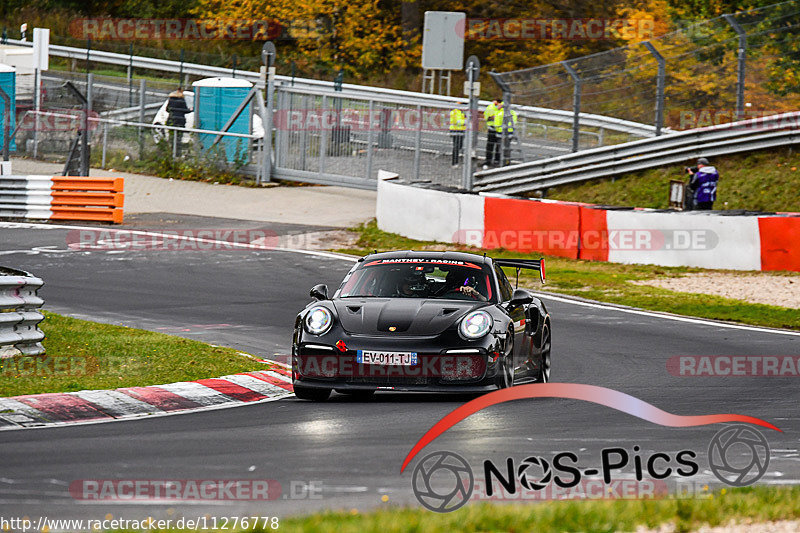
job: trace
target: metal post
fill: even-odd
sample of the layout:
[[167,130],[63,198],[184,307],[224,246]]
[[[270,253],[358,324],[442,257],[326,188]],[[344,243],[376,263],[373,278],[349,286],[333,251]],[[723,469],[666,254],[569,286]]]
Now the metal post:
[[183,80],[184,61],[185,57],[185,50],[181,47],[180,53],[180,57],[179,78],[179,84],[181,84]]
[[[140,124],[144,123],[145,111],[145,104],[146,82],[145,78],[140,80],[139,97],[139,122]],[[139,158],[142,159],[144,150],[144,143],[143,130],[140,125],[138,129],[139,153]]]
[[478,117],[478,97],[474,94],[480,71],[480,63],[477,57],[473,55],[468,58],[465,69],[466,73],[466,79],[468,83],[468,109],[466,115],[466,126],[464,144],[464,163],[462,179],[462,185],[465,190],[472,191],[473,185],[473,174],[474,170],[473,155],[477,139],[478,127],[479,122]]
[[[327,149],[327,130],[323,120],[320,130],[319,165],[319,173],[322,174],[325,170],[325,157]],[[321,116],[324,117],[327,109],[327,95],[322,95],[321,112]],[[286,111],[288,117],[288,108]]]
[[509,133],[509,127],[513,121],[513,117],[511,111],[511,93],[507,91],[503,91],[503,116],[501,139],[500,166],[504,166],[510,162],[510,149],[511,137]]
[[81,176],[89,176],[89,168],[90,164],[89,157],[89,136],[90,132],[89,115],[91,113],[93,104],[93,90],[93,75],[90,71],[87,76],[86,100],[83,118],[83,130],[81,152]]
[[129,48],[129,64],[127,70],[127,76],[129,88],[129,107],[133,108],[133,43],[130,43]]
[[3,115],[3,140],[2,153],[3,161],[9,161],[11,126],[11,100],[7,93],[0,87],[0,97],[3,101],[3,106],[4,110]]
[[38,158],[38,138],[39,120],[41,108],[41,75],[40,71],[37,67],[34,72],[34,109],[35,113],[33,133],[33,157]]
[[373,129],[374,122],[373,118],[374,108],[374,101],[370,99],[369,101],[367,126],[368,130],[367,149],[367,161],[366,178],[370,180],[372,176],[373,156],[373,143],[374,127]]
[[738,119],[744,119],[744,102],[745,80],[746,63],[747,41],[747,34],[738,23],[733,15],[729,14],[722,15],[739,37],[737,74],[737,102],[736,106]]
[[421,143],[421,139],[423,116],[422,105],[417,105],[418,119],[418,124],[415,136],[415,145],[413,169],[414,180],[418,182],[420,177]]
[[273,125],[274,119],[273,115],[275,84],[275,71],[276,49],[273,43],[268,41],[262,46],[262,54],[264,62],[267,68],[266,104],[266,118],[263,125],[265,134],[264,138],[265,156],[263,181],[270,181],[272,174],[272,153]]
[[107,153],[107,142],[108,124],[103,122],[103,135],[102,156],[101,167],[104,168],[106,167]]
[[86,69],[87,75],[89,74],[90,70],[90,60],[91,42],[91,38],[87,39],[86,61]]
[[[658,64],[656,95],[655,122],[656,136],[660,136],[663,125],[665,89],[665,59],[649,41],[644,41],[643,44],[656,60]],[[601,133],[602,136],[602,128]]]
[[581,93],[582,87],[581,79],[576,71],[570,66],[568,61],[562,61],[561,63],[572,78],[574,83],[573,98],[573,125],[572,148],[572,152],[577,152],[579,148],[580,120]]

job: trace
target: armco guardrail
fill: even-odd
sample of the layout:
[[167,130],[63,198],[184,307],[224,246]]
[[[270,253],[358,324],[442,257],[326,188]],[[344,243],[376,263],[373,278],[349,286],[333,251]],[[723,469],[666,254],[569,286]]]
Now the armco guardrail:
[[0,217],[12,218],[59,220],[77,220],[122,223],[123,219],[124,187],[124,178],[30,176],[0,176]]
[[[88,59],[93,62],[160,71],[208,77],[231,76],[231,69],[227,68],[153,58],[142,56],[132,56],[98,50],[88,50]],[[381,96],[414,99],[416,104],[437,103],[451,105],[464,101],[460,98],[344,83],[336,95],[343,97],[372,97]],[[653,137],[656,131],[654,126],[611,117],[586,113],[580,113],[581,126],[596,127],[643,137]],[[530,116],[543,120],[570,124],[574,121],[572,111],[526,106],[515,106]],[[280,85],[325,90],[333,92],[333,82],[303,78],[293,78],[286,76],[276,76],[276,83]],[[51,55],[78,60],[87,60],[87,49],[50,44],[49,49]],[[258,72],[237,70],[235,76],[257,84],[261,78]],[[9,39],[8,43],[23,46],[33,46],[30,42]],[[486,107],[490,102],[485,100],[478,102],[482,110]]]
[[37,293],[39,288],[44,284],[42,280],[24,271],[0,267],[0,358],[12,357],[16,355],[34,355],[43,354],[45,350],[41,342],[44,338],[44,334],[37,326],[44,318],[39,309],[44,303]]
[[509,194],[518,194],[560,185],[622,174],[666,165],[683,163],[693,158],[717,156],[800,143],[800,111],[776,115],[687,131],[615,145],[586,150],[566,155],[475,173],[475,191]]

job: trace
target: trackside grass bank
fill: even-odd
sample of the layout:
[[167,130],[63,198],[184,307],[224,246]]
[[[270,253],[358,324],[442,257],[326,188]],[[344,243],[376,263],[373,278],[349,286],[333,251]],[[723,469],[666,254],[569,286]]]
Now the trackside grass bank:
[[280,531],[312,533],[352,533],[375,532],[386,533],[405,532],[447,533],[456,532],[534,532],[541,533],[634,531],[640,526],[655,528],[662,524],[672,523],[678,532],[691,531],[705,524],[715,526],[732,522],[762,522],[800,518],[800,487],[780,488],[757,487],[727,491],[714,494],[707,499],[689,499],[590,501],[563,501],[521,505],[500,505],[492,504],[468,505],[452,513],[440,514],[421,509],[405,509],[391,508],[363,514],[356,512],[329,512],[281,521]]
[[[696,272],[712,273],[716,271],[696,268],[643,265],[629,265],[568,259],[557,257],[547,257],[547,283],[543,288],[539,283],[537,274],[523,272],[520,277],[521,286],[617,304],[690,316],[730,321],[756,325],[800,330],[800,314],[797,310],[775,306],[749,303],[733,299],[710,295],[682,293],[651,286],[635,285],[633,281],[682,276],[687,273]],[[337,251],[359,255],[380,251],[407,249],[420,250],[458,250],[483,254],[483,250],[458,245],[418,241],[379,230],[374,221],[352,229],[359,235],[354,247]],[[542,254],[523,254],[501,250],[490,251],[491,257],[522,257],[539,258]],[[506,269],[511,280],[514,275],[513,269]]]
[[241,372],[266,369],[266,365],[242,356],[235,349],[213,346],[197,341],[121,326],[96,323],[45,312],[46,318],[39,327],[45,332],[46,356],[22,356],[0,360],[0,397],[53,392],[67,392],[88,389],[112,389],[122,387],[153,385],[221,376]]
[[[800,186],[800,152],[791,148],[784,149],[758,151],[747,154],[712,158],[711,163],[719,170],[721,177],[719,183],[717,200],[714,205],[715,210],[741,209],[760,211],[800,212],[800,202],[797,191]],[[688,177],[681,166],[670,166],[620,176],[614,179],[606,178],[552,188],[548,193],[548,198],[559,200],[584,202],[607,205],[638,207],[668,208],[669,181],[673,179],[687,181]],[[687,161],[686,166],[694,166],[695,161]]]

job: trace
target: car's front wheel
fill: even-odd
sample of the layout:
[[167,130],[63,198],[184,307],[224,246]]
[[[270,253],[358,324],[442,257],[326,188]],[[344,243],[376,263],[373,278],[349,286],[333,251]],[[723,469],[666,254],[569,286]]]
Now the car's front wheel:
[[539,363],[539,368],[537,372],[537,382],[546,383],[550,381],[551,363],[551,336],[549,323],[546,322],[543,326],[542,333],[542,338],[541,353]]
[[514,386],[514,375],[513,352],[514,336],[512,332],[508,332],[506,338],[504,345],[503,353],[498,362],[500,366],[499,367],[496,382],[499,389],[509,388]]
[[331,389],[312,388],[295,385],[294,388],[294,394],[298,399],[314,401],[324,401],[328,399],[331,393]]

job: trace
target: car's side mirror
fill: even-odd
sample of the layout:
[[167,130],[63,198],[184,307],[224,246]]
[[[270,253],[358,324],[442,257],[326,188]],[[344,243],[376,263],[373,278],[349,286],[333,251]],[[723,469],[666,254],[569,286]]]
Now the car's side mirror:
[[318,300],[325,300],[329,299],[328,296],[328,287],[324,284],[319,284],[315,286],[310,290],[310,296]]
[[511,299],[507,304],[507,308],[512,309],[524,305],[529,304],[533,301],[533,297],[528,291],[521,289],[515,289],[512,295]]

